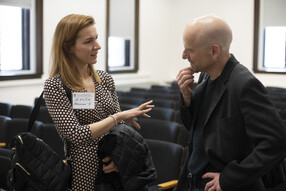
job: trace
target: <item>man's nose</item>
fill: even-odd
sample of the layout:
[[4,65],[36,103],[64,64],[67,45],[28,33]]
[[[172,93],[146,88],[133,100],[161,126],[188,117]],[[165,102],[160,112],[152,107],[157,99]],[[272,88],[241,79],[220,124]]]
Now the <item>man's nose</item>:
[[182,54],[182,59],[187,59],[188,58],[186,52],[185,54],[185,49]]

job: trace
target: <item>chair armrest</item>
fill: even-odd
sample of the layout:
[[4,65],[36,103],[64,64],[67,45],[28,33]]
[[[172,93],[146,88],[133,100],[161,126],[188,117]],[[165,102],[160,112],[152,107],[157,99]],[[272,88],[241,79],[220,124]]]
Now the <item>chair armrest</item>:
[[178,180],[171,180],[173,181],[163,182],[165,183],[158,184],[159,188],[159,190],[165,190],[176,187],[177,186]]
[[6,148],[6,143],[2,142],[0,142],[0,148]]

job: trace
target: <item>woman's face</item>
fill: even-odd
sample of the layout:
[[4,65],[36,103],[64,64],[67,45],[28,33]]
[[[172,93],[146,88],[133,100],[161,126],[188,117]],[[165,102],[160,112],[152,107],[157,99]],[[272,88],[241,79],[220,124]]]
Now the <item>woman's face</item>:
[[82,29],[78,34],[75,44],[71,47],[70,51],[72,60],[77,66],[83,65],[94,64],[97,62],[97,58],[98,50],[102,48],[99,44],[97,40],[98,36],[96,29],[93,24],[91,25]]

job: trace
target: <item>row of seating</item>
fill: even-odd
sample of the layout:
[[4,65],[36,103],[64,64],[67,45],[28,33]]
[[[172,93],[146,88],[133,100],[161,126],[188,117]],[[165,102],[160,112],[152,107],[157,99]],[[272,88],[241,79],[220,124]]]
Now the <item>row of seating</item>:
[[[0,114],[0,143],[6,143],[1,145],[3,145],[7,148],[13,137],[18,134],[18,133],[27,131],[29,119],[19,118],[12,118],[5,116],[1,116]],[[39,121],[35,121],[34,125],[31,130],[31,132],[41,139],[43,140],[55,150],[58,154],[64,158],[63,148],[63,144],[61,144],[61,140],[57,132],[54,124],[50,124],[41,122]]]
[[[160,120],[156,120],[154,121],[146,119],[138,119],[138,121],[142,127],[142,131],[138,131],[146,140],[153,158],[153,161],[158,173],[158,179],[150,184],[149,186],[153,186],[159,183],[177,179],[179,175],[185,154],[185,148],[182,144],[177,144],[178,139],[183,142],[187,141],[186,133],[180,134],[180,128],[183,128],[178,123]],[[46,124],[38,121],[37,120],[31,130],[31,132],[48,144],[64,159],[64,153],[62,141],[58,135],[54,124]],[[0,133],[6,137],[1,137],[0,142],[3,141],[8,144],[16,134],[27,130],[28,124],[28,119],[22,119],[16,118],[12,119],[6,116],[0,116],[0,127],[6,127],[1,129],[5,131]],[[4,172],[8,170],[7,165],[9,166],[10,160],[7,153],[9,153],[8,149],[1,148],[0,151],[0,170],[3,175],[0,174],[0,187],[4,189],[8,187],[3,179],[6,175]],[[157,127],[153,125],[157,123]]]
[[[141,127],[142,128],[138,131],[144,138],[160,140],[174,143],[179,144],[183,146],[187,146],[188,142],[188,131],[180,124],[176,122],[158,119],[154,119],[138,118],[137,120]],[[11,118],[7,116],[0,116],[0,142],[6,143],[7,146],[11,140],[14,136],[20,132],[27,131],[28,126],[28,119],[15,118]],[[53,131],[48,129],[55,129],[54,124],[52,123],[45,123],[41,121],[36,121],[35,124],[36,128],[32,128],[32,132],[41,138],[46,135],[51,137],[53,140],[56,131],[49,133]],[[45,131],[43,130],[47,130],[46,134],[41,132]]]
[[[178,108],[176,107],[167,107],[167,105],[156,103],[156,98],[152,97],[156,106],[150,113],[151,117],[150,119],[138,118],[138,121],[142,128],[139,132],[146,140],[149,146],[158,175],[158,179],[150,184],[151,187],[159,183],[178,179],[179,173],[181,169],[182,162],[186,154],[188,137],[188,133],[181,123]],[[54,125],[45,106],[41,108],[37,121],[31,131],[51,146],[60,156],[64,157],[63,148],[63,144],[57,133]],[[27,116],[29,116],[28,111],[33,110],[31,105],[31,110],[27,109],[25,115],[18,115],[22,112],[15,112],[15,108],[22,108],[15,106],[12,113],[12,106],[5,115],[2,120],[0,115],[0,127],[5,124],[9,127],[4,130],[0,128],[0,136],[0,142],[4,142],[9,143],[11,139],[16,132],[12,132],[13,129],[19,132],[26,131],[18,128],[21,127],[27,127]],[[138,106],[138,103],[132,104],[124,103],[124,96],[127,97],[126,92],[122,94],[118,93],[119,100],[122,110]],[[153,89],[159,89],[156,94],[169,95],[173,95],[176,88],[165,87],[159,86],[161,87],[153,87]],[[3,165],[2,160],[8,160],[1,155],[2,152],[7,152],[0,150],[0,186],[1,187],[2,172],[2,168],[7,168],[7,165]],[[143,90],[139,88],[133,88],[128,92],[132,92],[133,97],[138,98],[137,94],[133,93],[142,91],[149,92],[152,88]],[[168,101],[178,103],[174,98],[170,99],[164,98],[158,98],[157,101]],[[18,124],[23,120],[26,125]],[[3,111],[0,106],[0,114]],[[144,101],[147,94],[145,96],[142,100]],[[6,130],[11,127],[8,131]],[[178,92],[178,87],[176,91]]]
[[178,102],[180,98],[180,92],[178,87],[174,85],[172,86],[167,86],[153,85],[149,88],[144,88],[132,87],[129,91],[123,92],[125,91],[117,91],[118,98],[120,103],[123,104],[137,105],[150,100],[152,99],[156,107],[161,107],[173,109],[178,109]]
[[10,118],[29,118],[30,115],[33,109],[33,106],[27,105],[16,105],[9,103],[0,102],[0,115],[12,117]]
[[[138,131],[146,140],[152,155],[154,164],[157,170],[158,175],[158,179],[150,184],[149,186],[155,186],[159,183],[178,179],[179,174],[185,154],[186,147],[188,140],[188,132],[182,125],[180,122],[179,112],[172,107],[159,107],[159,101],[155,103],[156,107],[150,112],[151,118],[149,119],[138,117],[138,122],[142,128]],[[16,105],[16,106],[10,104],[0,103],[0,142],[6,143],[6,147],[14,136],[18,133],[27,130],[28,123],[28,119],[31,113],[33,106]],[[64,158],[63,143],[58,135],[54,124],[45,106],[41,106],[37,120],[31,131],[40,138],[42,139],[55,150],[58,154]],[[7,166],[9,166],[9,161],[7,149],[1,148],[0,153],[0,177],[0,188],[6,189],[7,187],[6,183],[3,178],[7,174],[2,174],[8,170]],[[123,110],[126,105],[119,98],[120,104]],[[133,106],[137,106],[140,104],[134,102]],[[1,109],[3,105],[6,106],[6,110]],[[169,100],[165,99],[166,104]],[[172,100],[172,104],[174,104],[174,100]],[[12,116],[11,113],[15,113]]]

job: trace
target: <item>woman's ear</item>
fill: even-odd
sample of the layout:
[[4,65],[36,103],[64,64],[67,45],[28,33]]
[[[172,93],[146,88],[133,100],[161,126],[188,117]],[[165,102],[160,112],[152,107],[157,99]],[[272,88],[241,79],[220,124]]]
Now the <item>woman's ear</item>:
[[63,48],[66,53],[69,54],[71,53],[71,46],[67,43],[66,42],[63,44]]

